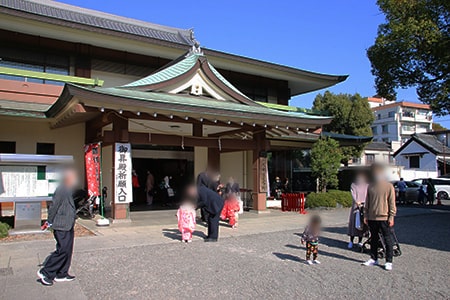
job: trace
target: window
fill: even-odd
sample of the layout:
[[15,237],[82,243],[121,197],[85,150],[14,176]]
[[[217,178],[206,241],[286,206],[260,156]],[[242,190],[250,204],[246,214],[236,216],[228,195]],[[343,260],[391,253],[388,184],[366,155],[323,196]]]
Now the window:
[[415,114],[413,111],[410,111],[406,110],[402,112],[402,115],[403,117],[414,118]]
[[415,132],[415,126],[413,125],[402,125],[402,131],[411,132]]
[[0,153],[16,153],[16,142],[6,141],[0,141]]
[[361,158],[359,157],[353,157],[352,159],[352,163],[355,164],[361,164]]
[[381,114],[377,114],[377,119],[380,120],[381,118]]
[[420,156],[410,156],[409,159],[409,168],[414,169],[412,168],[416,169],[420,168]]
[[389,133],[389,129],[388,125],[382,125],[382,133],[385,133],[383,134],[388,133]]
[[49,155],[54,155],[55,153],[55,144],[53,143],[37,143],[36,146],[36,154]]
[[388,112],[388,117],[390,118],[395,117],[395,111],[392,111]]
[[372,134],[375,135],[377,134],[377,126],[373,126],[372,129]]
[[[15,69],[49,73],[63,75],[69,75],[69,57],[52,54],[45,54],[30,50],[26,50],[18,48],[14,48],[2,47],[0,50],[0,67],[14,68]],[[28,82],[52,84],[57,85],[63,85],[63,82],[59,82],[34,78],[25,78]],[[0,79],[24,81],[25,77],[0,74]]]
[[417,127],[418,131],[424,132],[425,131],[429,131],[430,129],[430,125],[428,124],[418,124]]
[[366,154],[366,164],[370,164],[375,162],[375,154]]

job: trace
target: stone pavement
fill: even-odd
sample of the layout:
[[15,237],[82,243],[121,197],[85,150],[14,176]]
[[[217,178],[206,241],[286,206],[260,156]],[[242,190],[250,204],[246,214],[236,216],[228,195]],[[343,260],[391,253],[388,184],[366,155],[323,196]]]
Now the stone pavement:
[[[275,211],[269,214],[259,215],[248,213],[243,216],[238,231],[221,226],[221,241],[216,244],[205,244],[200,241],[205,229],[199,225],[193,244],[188,245],[180,243],[176,228],[175,219],[163,218],[158,225],[148,225],[144,222],[133,224],[115,224],[108,228],[96,228],[98,236],[76,238],[72,273],[78,276],[77,281],[70,283],[56,284],[52,287],[43,287],[36,282],[37,267],[54,248],[54,242],[50,240],[0,244],[0,299],[158,299],[162,298],[173,299],[183,298],[182,290],[187,288],[185,298],[211,299],[216,298],[214,284],[207,280],[212,276],[220,281],[220,294],[223,299],[273,298],[298,298],[301,294],[295,287],[295,280],[290,279],[285,281],[284,277],[296,274],[303,252],[298,245],[299,239],[296,235],[306,223],[308,216]],[[353,264],[344,267],[358,266],[354,264],[368,257],[362,254],[355,254],[356,259],[349,259],[343,249],[346,243],[345,224],[348,217],[348,209],[320,211],[325,228],[321,254],[325,263],[321,267],[325,270],[336,272],[334,281],[341,282],[345,273],[337,267],[330,267],[328,261],[337,260]],[[448,221],[449,211],[424,208],[405,207],[400,209],[397,223],[406,228],[402,221],[425,217],[434,220],[436,216],[444,215]],[[445,275],[434,276],[448,283],[449,248],[447,244],[441,251],[428,250],[424,253],[444,260]],[[434,297],[447,296],[445,288],[433,293]],[[326,272],[319,275],[319,280],[330,277]],[[433,273],[434,266],[427,270],[420,270],[426,274]],[[228,285],[236,284],[240,287],[238,292]],[[404,272],[414,273],[414,264],[411,269],[405,268]],[[336,292],[341,291],[342,287],[335,286]],[[406,253],[415,249],[406,247]],[[203,292],[199,285],[205,285]],[[419,239],[424,237],[420,232]],[[318,286],[324,286],[322,281]]]

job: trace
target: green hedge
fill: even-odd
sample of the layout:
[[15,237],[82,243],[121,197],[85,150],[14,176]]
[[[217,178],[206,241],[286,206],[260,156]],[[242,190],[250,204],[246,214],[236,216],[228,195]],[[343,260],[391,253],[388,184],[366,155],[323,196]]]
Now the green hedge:
[[325,193],[311,193],[307,195],[306,203],[305,204],[307,208],[326,207],[336,207],[338,203],[344,207],[350,207],[352,204],[352,200],[351,193],[348,191],[330,190]]
[[8,224],[0,222],[0,238],[4,238],[4,237],[8,236],[8,232],[9,228],[10,228]]

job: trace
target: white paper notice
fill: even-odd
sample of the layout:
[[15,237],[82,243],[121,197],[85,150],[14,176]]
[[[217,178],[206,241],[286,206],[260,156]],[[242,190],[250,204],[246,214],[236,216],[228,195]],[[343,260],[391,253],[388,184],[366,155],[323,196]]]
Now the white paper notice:
[[114,199],[115,203],[128,203],[132,202],[133,197],[132,184],[132,176],[131,145],[128,143],[116,143],[115,148],[114,169],[115,179],[114,183],[115,197]]

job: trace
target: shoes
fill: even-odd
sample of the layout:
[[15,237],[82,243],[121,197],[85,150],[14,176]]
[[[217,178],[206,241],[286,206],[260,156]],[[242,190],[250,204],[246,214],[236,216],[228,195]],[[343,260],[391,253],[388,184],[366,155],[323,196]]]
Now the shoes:
[[393,268],[392,263],[389,262],[385,263],[385,267],[384,265],[385,270],[390,271],[392,271]]
[[188,240],[185,242],[190,243],[192,242],[192,240]]
[[378,265],[378,261],[377,260],[369,259],[369,260],[363,263],[362,264],[362,265],[369,266],[374,266]]
[[363,243],[359,242],[361,243],[358,243],[358,247],[361,248],[363,247]]
[[312,265],[313,263],[313,261],[312,260],[308,260],[305,262],[309,265]]
[[37,271],[37,275],[40,279],[40,281],[43,285],[48,286],[52,286],[53,284],[53,280],[49,279],[46,275],[41,272],[41,270],[39,270]]
[[352,249],[353,247],[353,242],[349,242],[348,245],[348,249]]
[[211,238],[207,238],[203,241],[208,242],[216,242],[219,240]]
[[313,260],[314,263],[317,264],[321,264],[321,262],[317,260]]
[[75,280],[75,276],[69,275],[68,275],[65,277],[58,278],[57,276],[54,280],[56,282],[69,282]]

